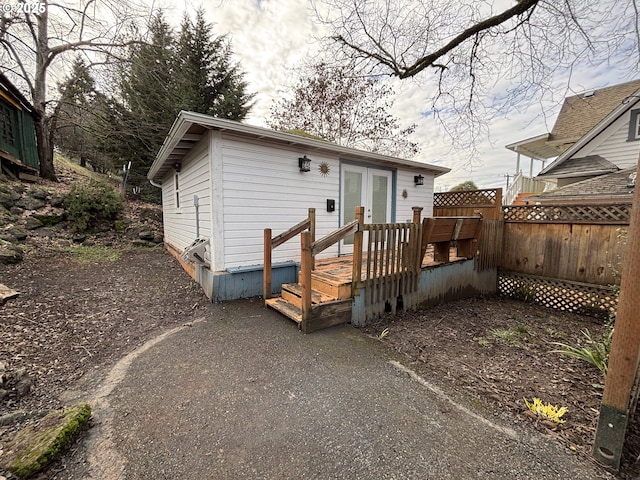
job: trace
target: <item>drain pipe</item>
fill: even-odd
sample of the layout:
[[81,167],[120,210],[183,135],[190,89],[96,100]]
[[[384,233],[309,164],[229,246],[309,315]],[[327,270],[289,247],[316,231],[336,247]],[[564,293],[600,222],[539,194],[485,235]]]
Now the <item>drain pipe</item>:
[[194,205],[195,209],[196,225],[196,238],[200,238],[199,231],[199,199],[198,195],[194,195],[193,198]]
[[162,184],[161,183],[157,183],[155,182],[151,179],[149,179],[149,183],[153,186],[157,188],[162,188]]

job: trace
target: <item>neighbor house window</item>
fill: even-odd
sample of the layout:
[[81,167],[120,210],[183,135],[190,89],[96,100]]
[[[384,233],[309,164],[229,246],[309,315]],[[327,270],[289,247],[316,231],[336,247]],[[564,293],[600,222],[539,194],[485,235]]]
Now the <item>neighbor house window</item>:
[[3,104],[0,104],[0,140],[7,145],[15,146],[15,136],[13,126],[13,119],[12,110],[7,106]]
[[175,204],[177,209],[181,208],[180,207],[180,200],[179,179],[179,174],[180,173],[176,172],[174,177],[175,197]]
[[628,141],[640,140],[640,109],[634,109],[636,110],[631,110],[630,115],[629,133],[628,137]]

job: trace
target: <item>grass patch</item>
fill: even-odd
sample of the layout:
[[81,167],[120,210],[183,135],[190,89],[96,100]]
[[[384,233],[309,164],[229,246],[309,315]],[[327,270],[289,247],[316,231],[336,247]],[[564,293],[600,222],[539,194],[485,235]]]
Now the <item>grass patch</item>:
[[530,338],[532,335],[532,331],[528,326],[520,324],[511,327],[507,329],[496,329],[489,331],[490,335],[496,339],[501,343],[506,344],[519,345],[521,341]]
[[72,254],[75,261],[81,264],[108,262],[113,262],[119,259],[122,253],[121,249],[112,248],[100,246],[73,246],[62,249],[64,251]]

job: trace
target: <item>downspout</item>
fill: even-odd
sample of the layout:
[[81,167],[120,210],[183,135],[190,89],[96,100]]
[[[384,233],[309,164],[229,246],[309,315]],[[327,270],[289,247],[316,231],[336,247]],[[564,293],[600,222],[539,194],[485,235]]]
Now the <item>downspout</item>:
[[157,188],[162,188],[162,184],[161,183],[157,183],[155,182],[151,179],[149,179],[149,183],[153,186]]

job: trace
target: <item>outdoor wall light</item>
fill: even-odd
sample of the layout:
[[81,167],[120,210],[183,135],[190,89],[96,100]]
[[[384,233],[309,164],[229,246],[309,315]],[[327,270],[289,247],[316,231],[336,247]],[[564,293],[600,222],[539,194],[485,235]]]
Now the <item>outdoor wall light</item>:
[[415,177],[414,175],[414,183],[417,187],[418,186],[424,185],[424,176],[420,175],[416,175]]
[[298,158],[299,168],[300,172],[309,172],[311,168],[310,166],[311,164],[311,160],[305,155],[303,157]]
[[174,169],[177,173],[180,172],[181,168],[181,164],[177,162],[173,164],[173,167]]

